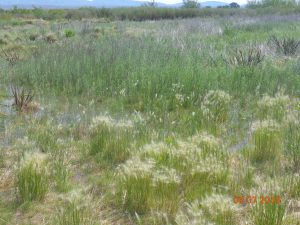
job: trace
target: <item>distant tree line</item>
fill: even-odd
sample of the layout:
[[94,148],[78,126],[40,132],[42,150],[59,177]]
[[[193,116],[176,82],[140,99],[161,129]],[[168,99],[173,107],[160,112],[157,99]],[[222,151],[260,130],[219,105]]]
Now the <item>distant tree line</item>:
[[249,0],[247,6],[249,8],[256,8],[273,7],[298,7],[299,5],[299,1],[295,0]]
[[219,8],[203,8],[199,9],[200,5],[196,0],[193,4],[191,1],[185,1],[186,5],[184,3],[182,8],[166,8],[156,7],[155,1],[152,1],[142,7],[120,8],[93,8],[65,9],[44,9],[40,8],[26,9],[15,7],[9,10],[0,9],[0,21],[3,20],[15,19],[19,17],[30,19],[35,19],[33,18],[48,20],[62,19],[75,20],[80,20],[86,18],[100,18],[105,21],[124,20],[140,21],[149,20],[175,19],[179,18],[212,17],[221,16],[219,17],[227,16],[242,15],[253,16],[265,14],[282,13],[280,14],[300,13],[300,6],[298,6],[298,2],[293,1],[273,0],[262,0],[258,2],[250,2],[247,7],[237,10],[240,7],[235,1],[226,6]]

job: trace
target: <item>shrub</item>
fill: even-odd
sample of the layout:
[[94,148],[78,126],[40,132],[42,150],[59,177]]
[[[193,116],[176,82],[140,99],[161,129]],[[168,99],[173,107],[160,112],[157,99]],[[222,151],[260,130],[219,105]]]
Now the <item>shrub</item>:
[[74,32],[76,31],[70,30],[65,30],[65,37],[68,38],[74,37],[76,33]]
[[254,146],[252,150],[251,155],[252,160],[259,163],[262,162],[279,159],[279,158],[283,152],[283,145],[282,134],[279,125],[275,122],[271,120],[266,120],[264,121],[259,121],[254,123],[252,127],[252,142]]
[[296,54],[298,49],[300,45],[300,40],[297,40],[293,38],[285,37],[282,39],[280,39],[275,36],[271,36],[270,40],[269,42],[275,47],[277,52],[286,56],[292,56]]
[[17,182],[18,192],[22,202],[37,200],[43,199],[47,192],[49,187],[47,167],[45,155],[38,153],[26,153],[20,163],[17,173]]
[[38,39],[38,34],[30,34],[29,36],[29,40],[32,41],[36,41],[37,37]]
[[49,33],[51,34],[46,35],[45,40],[49,43],[55,43],[57,40],[57,36],[55,34]]

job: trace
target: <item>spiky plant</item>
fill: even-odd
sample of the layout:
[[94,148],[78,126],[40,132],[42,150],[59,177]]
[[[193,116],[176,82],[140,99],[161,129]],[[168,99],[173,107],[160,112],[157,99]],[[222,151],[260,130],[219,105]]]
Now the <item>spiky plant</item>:
[[280,39],[274,35],[272,36],[271,37],[269,43],[275,47],[277,52],[285,55],[286,56],[292,56],[296,54],[298,49],[300,45],[300,40],[294,39],[296,38],[285,37],[281,39]]
[[226,60],[228,64],[235,66],[241,66],[245,67],[245,66],[249,67],[256,66],[262,62],[264,60],[264,56],[259,48],[251,48],[247,50],[237,49],[232,53],[232,57],[228,60]]
[[15,85],[11,85],[10,89],[13,97],[14,103],[12,104],[16,107],[17,111],[22,111],[26,109],[24,108],[27,108],[33,100],[34,94],[32,90],[27,90],[23,88],[20,88]]

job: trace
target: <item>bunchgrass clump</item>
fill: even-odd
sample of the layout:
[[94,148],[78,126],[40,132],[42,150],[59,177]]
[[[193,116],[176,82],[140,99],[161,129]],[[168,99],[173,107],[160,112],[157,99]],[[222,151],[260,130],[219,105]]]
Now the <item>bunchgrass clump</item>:
[[275,97],[271,97],[267,95],[266,95],[261,99],[257,102],[258,108],[258,118],[261,120],[268,119],[275,120],[279,122],[281,122],[286,114],[289,106],[291,102],[289,96],[280,93],[275,95]]
[[[263,204],[259,202],[255,204],[252,210],[253,210],[253,220],[254,224],[259,225],[283,225],[284,223],[284,217],[286,210],[286,204],[285,202],[281,200],[279,204],[275,202],[273,204],[272,202],[268,204],[265,203]],[[277,195],[271,195],[274,196],[279,196]]]
[[286,125],[284,131],[284,140],[286,157],[291,160],[293,168],[293,169],[297,171],[299,169],[300,163],[300,125],[298,121],[296,120],[292,120],[294,121],[289,121]]
[[179,211],[176,217],[176,222],[178,225],[199,224],[207,225],[218,224],[223,225],[234,224],[238,224],[241,215],[240,214],[241,210],[238,206],[233,203],[232,199],[228,196],[213,193],[213,194],[207,196],[201,200],[194,200],[191,204],[187,204],[184,210]]
[[66,200],[65,198],[64,206],[60,208],[58,210],[54,219],[53,224],[62,225],[91,225],[95,224],[91,219],[90,215],[91,216],[89,208],[86,203],[86,198],[85,200],[80,192],[72,191],[74,192],[69,193],[69,194]]
[[119,121],[121,122],[114,121],[110,118],[106,117],[97,117],[93,119],[91,127],[90,155],[95,156],[97,161],[102,164],[109,166],[113,166],[121,163],[125,161],[129,156],[129,149],[133,135],[132,132],[132,125],[131,121]]
[[43,199],[47,192],[49,187],[49,183],[47,167],[47,161],[45,155],[40,153],[25,153],[24,157],[21,160],[19,167],[17,171],[17,184],[18,192],[21,202],[25,202],[30,201],[39,200]]
[[177,225],[189,225],[192,224],[211,225],[215,224],[211,222],[205,217],[205,215],[203,211],[200,207],[199,201],[195,201],[190,204],[188,203],[184,204],[187,206],[184,209],[179,211],[176,216],[175,220]]
[[69,180],[70,173],[67,167],[66,160],[66,153],[61,150],[55,155],[54,154],[52,165],[53,176],[56,184],[56,189],[61,192],[66,192],[68,191],[70,187]]
[[228,120],[229,112],[229,107],[231,100],[231,96],[227,93],[221,90],[211,90],[205,95],[203,100],[201,104],[201,109],[204,117],[209,123],[220,124],[224,123]]
[[153,177],[152,171],[156,163],[152,161],[142,161],[138,158],[133,158],[129,160],[119,168],[119,180],[120,180],[118,185],[119,189],[119,198],[122,202],[121,203],[125,209],[132,213],[144,214],[150,210],[151,204],[151,195],[153,195],[152,177]]
[[174,218],[181,201],[188,201],[203,197],[206,194],[212,193],[214,189],[221,185],[226,185],[228,179],[229,171],[226,154],[221,145],[218,139],[205,133],[201,133],[194,136],[187,141],[179,140],[172,144],[166,144],[162,142],[149,144],[145,146],[137,152],[137,156],[133,157],[120,166],[118,175],[119,201],[122,201],[125,209],[129,210],[131,213],[136,212],[140,214],[149,213],[151,209],[166,213],[172,221]]
[[216,224],[224,225],[233,224],[237,224],[240,219],[240,209],[237,205],[233,203],[232,197],[227,196],[218,194],[213,194],[209,196],[207,196],[202,200],[199,202],[201,207],[209,220],[215,223]]
[[263,121],[258,121],[253,124],[252,129],[253,133],[252,134],[252,141],[253,147],[250,157],[254,162],[259,163],[271,160],[278,160],[281,156],[283,152],[283,141],[281,129],[279,125],[275,121],[271,120],[267,120]]

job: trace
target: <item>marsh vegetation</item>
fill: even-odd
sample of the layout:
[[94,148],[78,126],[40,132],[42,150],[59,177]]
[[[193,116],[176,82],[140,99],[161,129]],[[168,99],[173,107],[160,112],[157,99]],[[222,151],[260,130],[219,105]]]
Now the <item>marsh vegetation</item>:
[[[300,177],[299,173],[300,151],[300,121],[299,109],[300,85],[300,62],[299,53],[300,15],[296,10],[283,15],[258,12],[250,11],[208,17],[157,21],[110,21],[102,18],[44,20],[35,18],[11,17],[4,13],[0,25],[0,48],[4,50],[0,58],[1,99],[0,180],[0,224],[59,224],[63,225],[96,224],[216,224],[227,225],[232,224],[279,225],[299,224]],[[234,204],[234,196],[280,196],[281,204]],[[24,110],[30,106],[35,110]]]

